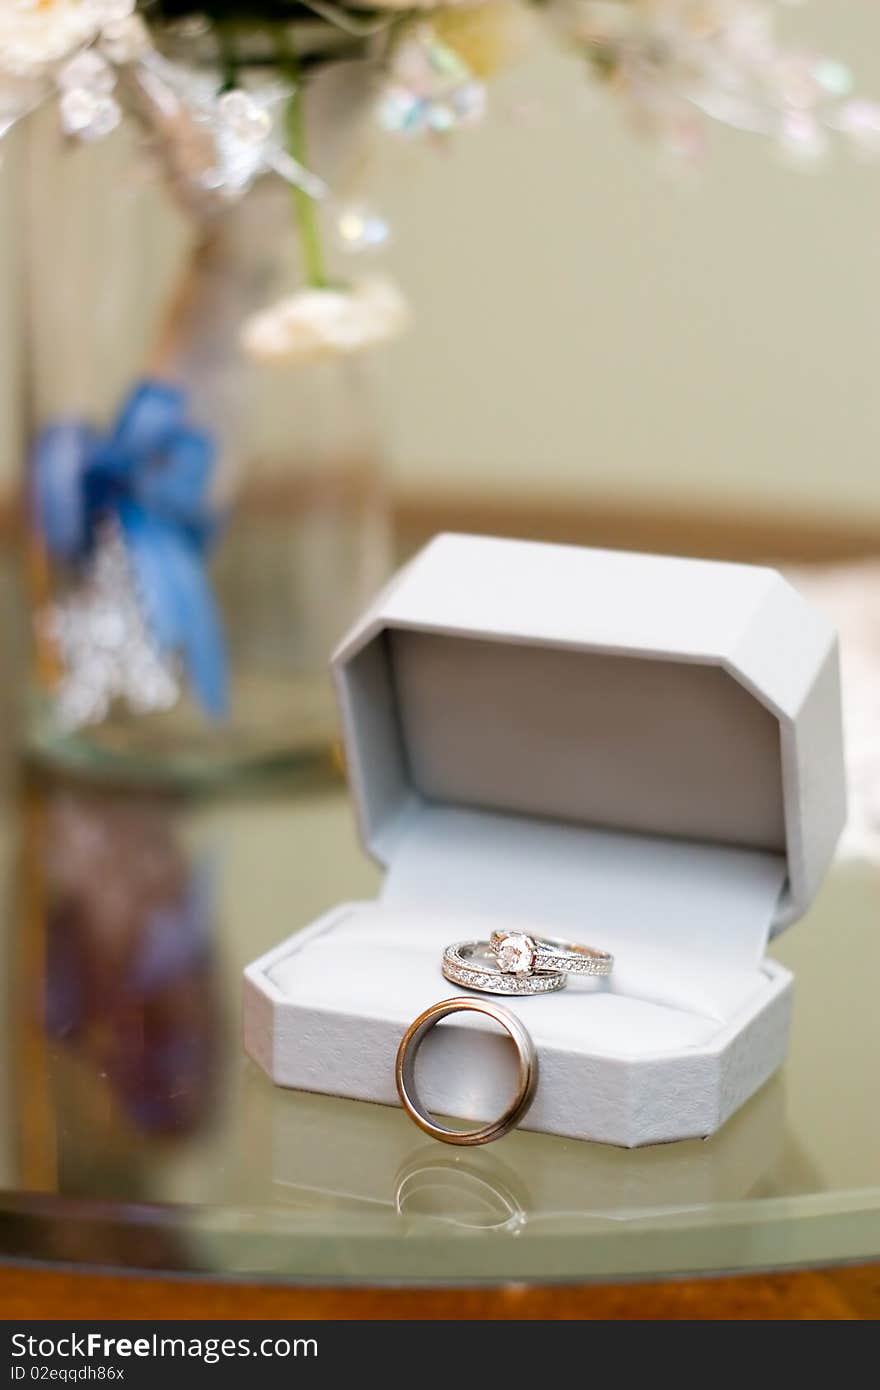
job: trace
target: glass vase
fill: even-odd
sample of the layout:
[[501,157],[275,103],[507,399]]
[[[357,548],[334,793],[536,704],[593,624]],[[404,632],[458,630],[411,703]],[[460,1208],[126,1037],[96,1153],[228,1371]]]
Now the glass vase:
[[145,165],[136,131],[126,126],[100,142],[73,146],[60,135],[55,113],[46,109],[27,121],[22,176],[27,431],[26,567],[34,646],[27,740],[39,759],[112,778],[184,783],[209,781],[322,753],[333,740],[335,721],[327,664],[333,645],[387,571],[389,554],[386,499],[371,398],[369,356],[340,357],[282,368],[259,365],[242,350],[242,324],[301,280],[290,190],[278,180],[258,179],[244,195],[207,210],[176,196],[170,178]]

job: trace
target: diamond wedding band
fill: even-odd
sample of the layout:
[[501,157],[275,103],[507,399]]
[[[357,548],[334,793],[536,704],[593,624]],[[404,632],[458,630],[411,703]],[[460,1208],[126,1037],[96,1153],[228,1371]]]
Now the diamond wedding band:
[[540,973],[527,974],[521,971],[516,973],[504,970],[498,960],[496,950],[490,942],[472,941],[447,946],[443,953],[441,968],[444,976],[450,982],[485,993],[523,996],[553,992],[563,988],[567,982],[564,970],[541,966]]
[[607,952],[566,940],[496,930],[491,933],[489,945],[499,969],[510,978],[521,981],[539,979],[546,971],[593,976],[608,976],[613,968],[613,956]]

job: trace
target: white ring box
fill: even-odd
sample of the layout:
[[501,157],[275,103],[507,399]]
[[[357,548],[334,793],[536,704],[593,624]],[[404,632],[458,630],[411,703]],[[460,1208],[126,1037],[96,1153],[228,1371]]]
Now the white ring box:
[[[279,1085],[396,1105],[394,1058],[403,1030],[427,1004],[464,991],[441,978],[439,955],[448,942],[485,937],[496,927],[578,939],[615,953],[610,980],[574,979],[561,994],[500,1000],[526,1023],[538,1049],[541,1080],[524,1128],[631,1147],[712,1133],[781,1065],[787,1044],[792,978],[765,954],[768,938],[804,914],[821,883],[846,816],[838,658],[835,631],[775,571],[766,568],[445,534],[435,539],[398,574],[341,644],[333,660],[352,792],[364,847],[388,870],[378,901],[341,904],[250,966],[245,973],[245,1047]],[[420,1093],[433,1111],[475,1121],[499,1113],[514,1086],[515,1060],[505,1039],[488,1022],[451,1020],[433,1033],[420,1054]]]

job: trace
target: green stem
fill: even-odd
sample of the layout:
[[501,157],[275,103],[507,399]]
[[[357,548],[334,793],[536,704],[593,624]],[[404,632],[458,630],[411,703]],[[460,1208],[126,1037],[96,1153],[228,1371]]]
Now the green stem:
[[[330,282],[327,274],[321,242],[320,227],[317,201],[299,187],[293,187],[292,193],[299,232],[305,278],[307,285],[318,288],[326,288]],[[289,72],[294,85],[292,94],[288,100],[286,114],[289,153],[304,167],[309,168],[308,147],[305,114],[304,87],[295,68]]]
[[222,91],[229,90],[237,86],[238,61],[236,43],[236,26],[231,22],[227,21],[215,24],[215,29],[218,45],[221,71],[222,75]]

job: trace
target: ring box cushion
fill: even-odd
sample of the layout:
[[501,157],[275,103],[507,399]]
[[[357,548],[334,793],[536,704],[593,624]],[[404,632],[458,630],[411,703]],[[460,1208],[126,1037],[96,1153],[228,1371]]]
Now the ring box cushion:
[[[247,987],[249,1047],[280,1083],[393,1102],[393,1046],[416,1012],[454,990],[439,976],[440,951],[451,941],[485,936],[497,925],[578,939],[615,952],[611,979],[573,981],[562,995],[505,1001],[532,1029],[543,1078],[527,1126],[630,1145],[710,1132],[778,1066],[784,1052],[790,998],[789,975],[764,957],[767,938],[806,910],[830,858],[845,815],[835,634],[775,572],[766,569],[467,537],[439,537],[393,581],[338,649],[335,666],[351,784],[364,845],[388,869],[378,903],[345,905],[250,968]],[[423,1050],[425,1100],[468,1118],[483,1119],[499,1109],[510,1049],[467,1021],[450,1020]],[[479,1085],[453,1060],[471,1051]]]

